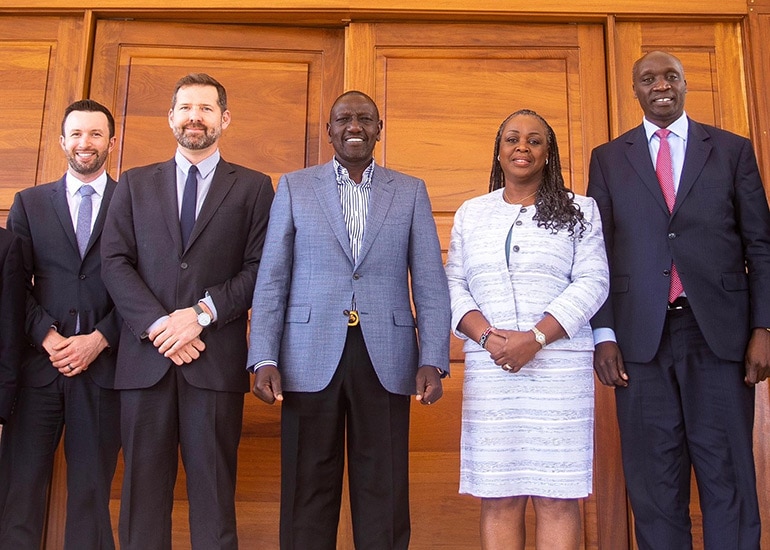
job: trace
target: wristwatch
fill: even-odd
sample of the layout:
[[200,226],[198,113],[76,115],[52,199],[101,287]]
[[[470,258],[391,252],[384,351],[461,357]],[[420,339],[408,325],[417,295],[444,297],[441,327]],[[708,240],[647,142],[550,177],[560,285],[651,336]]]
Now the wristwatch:
[[546,338],[543,332],[540,331],[540,330],[533,326],[531,329],[535,336],[535,340],[540,344],[541,348],[541,349],[545,347],[547,343]]
[[197,303],[192,306],[197,316],[197,321],[200,326],[205,328],[211,324],[212,320],[211,315],[205,312],[201,306]]

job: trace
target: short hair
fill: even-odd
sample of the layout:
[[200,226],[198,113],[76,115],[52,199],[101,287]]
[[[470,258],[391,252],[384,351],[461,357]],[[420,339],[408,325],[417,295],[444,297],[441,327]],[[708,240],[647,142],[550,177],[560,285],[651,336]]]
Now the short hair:
[[171,101],[172,110],[176,104],[178,91],[183,87],[194,86],[212,86],[217,90],[218,98],[217,103],[223,113],[227,108],[227,94],[224,86],[211,76],[205,73],[190,73],[177,81],[173,93]]
[[76,111],[93,112],[101,112],[107,117],[110,138],[114,137],[115,133],[115,125],[114,118],[108,108],[97,102],[91,99],[83,99],[70,104],[65,110],[62,120],[61,127],[61,135],[65,136],[65,124],[69,114]]
[[330,110],[330,116],[335,107],[340,101],[349,96],[354,95],[360,96],[369,102],[374,106],[376,116],[378,121],[380,120],[380,115],[379,110],[376,103],[370,96],[363,92],[358,90],[348,90],[337,97],[332,106]]

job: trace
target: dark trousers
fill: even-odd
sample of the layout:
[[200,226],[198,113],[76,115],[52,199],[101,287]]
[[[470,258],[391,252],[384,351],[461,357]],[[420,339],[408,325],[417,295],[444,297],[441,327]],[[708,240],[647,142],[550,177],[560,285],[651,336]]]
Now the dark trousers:
[[240,393],[212,391],[191,386],[184,378],[181,367],[172,366],[159,383],[149,388],[121,391],[123,453],[125,465],[119,524],[120,550],[171,550],[171,519],[180,450],[186,474],[191,543],[194,550],[237,549],[235,494],[237,455],[242,426],[244,396]]
[[[408,548],[410,533],[408,490],[408,462],[409,396],[392,394],[382,387],[372,366],[360,328],[352,327],[348,332],[345,348],[337,370],[329,385],[321,392],[285,392],[282,407],[282,476],[280,526],[280,545],[283,550],[335,550],[339,519],[346,443],[351,509],[355,547],[361,550],[388,550]],[[312,357],[307,360],[312,369]]]
[[760,527],[752,444],[754,409],[754,390],[744,385],[744,363],[721,360],[712,353],[703,337],[691,309],[668,312],[660,348],[651,363],[626,363],[629,380],[628,388],[616,388],[617,411],[620,428],[624,469],[635,522],[639,550],[688,550],[692,548],[691,523],[689,512],[691,465],[695,472],[703,518],[704,545],[706,550],[759,550]]
[[65,458],[67,463],[67,506],[64,548],[68,550],[110,550],[115,548],[109,509],[110,492],[120,446],[119,421],[119,392],[98,387],[86,373],[70,378],[59,375],[50,385],[41,388],[23,387],[19,390],[14,412],[3,430],[0,448],[0,549],[35,550],[40,548],[47,505],[47,496],[52,474],[55,452],[63,433]]

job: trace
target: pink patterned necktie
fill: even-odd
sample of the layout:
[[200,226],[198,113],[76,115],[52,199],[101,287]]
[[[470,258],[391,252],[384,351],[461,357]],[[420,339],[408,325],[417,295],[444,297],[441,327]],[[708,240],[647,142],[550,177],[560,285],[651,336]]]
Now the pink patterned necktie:
[[[671,153],[669,144],[667,138],[671,132],[667,129],[659,129],[654,134],[660,138],[660,145],[656,161],[656,174],[667,205],[670,213],[673,210],[676,197],[674,186],[673,170]],[[668,296],[669,303],[673,302],[683,291],[683,286],[679,275],[676,266],[672,264],[670,281],[669,298]]]

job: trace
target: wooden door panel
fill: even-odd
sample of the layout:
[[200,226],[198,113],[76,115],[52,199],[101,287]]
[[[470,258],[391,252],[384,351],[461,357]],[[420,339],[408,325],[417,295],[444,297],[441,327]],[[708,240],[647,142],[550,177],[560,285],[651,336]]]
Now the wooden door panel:
[[91,96],[112,107],[115,115],[120,149],[111,157],[109,168],[112,174],[136,166],[167,159],[173,155],[175,141],[168,127],[167,116],[174,83],[189,72],[207,72],[222,82],[228,92],[228,105],[233,117],[231,125],[223,134],[221,149],[225,159],[271,174],[275,184],[281,174],[328,160],[333,153],[323,137],[330,106],[342,88],[342,31],[321,29],[309,30],[240,26],[228,26],[98,21]]
[[61,177],[66,168],[66,161],[58,145],[61,117],[67,105],[81,96],[78,81],[81,72],[78,67],[80,38],[82,31],[82,21],[76,17],[40,17],[3,14],[0,18],[0,103],[6,123],[0,127],[0,188],[0,222],[4,226],[7,213],[16,191]]
[[[494,140],[499,125],[507,115],[521,108],[533,109],[545,117],[557,133],[565,180],[576,192],[585,193],[591,148],[608,140],[608,131],[603,31],[600,25],[480,24],[351,24],[348,30],[346,87],[364,90],[377,100],[384,123],[383,138],[374,155],[388,167],[422,177],[427,183],[443,249],[447,250],[453,214],[463,201],[487,192]],[[411,448],[413,523],[412,548],[479,548],[478,520],[479,500],[458,493],[463,357],[459,340],[452,339],[452,377],[444,381],[445,396],[436,407],[413,409]],[[622,482],[616,481],[617,468],[611,468],[612,480],[598,473],[594,496],[585,503],[585,547],[624,548],[627,544],[625,496]],[[620,461],[612,392],[601,388],[597,392],[597,463]],[[441,529],[434,530],[435,517],[441,517]],[[597,524],[608,526],[600,539]],[[527,522],[532,529],[534,517],[530,512]],[[534,548],[534,537],[530,535],[528,548]],[[597,501],[603,504],[601,515],[597,511]]]

